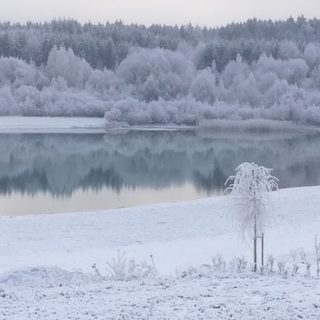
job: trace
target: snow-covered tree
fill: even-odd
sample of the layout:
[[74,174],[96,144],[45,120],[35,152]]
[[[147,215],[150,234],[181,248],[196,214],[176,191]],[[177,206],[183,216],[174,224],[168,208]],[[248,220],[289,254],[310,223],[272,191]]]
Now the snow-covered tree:
[[0,58],[0,86],[7,84],[15,88],[25,85],[31,85],[36,86],[38,85],[39,71],[33,64],[29,64],[22,60],[15,58],[9,57],[11,58]]
[[195,69],[191,61],[187,59],[184,55],[179,52],[174,52],[157,48],[155,49],[145,49],[133,50],[120,64],[116,73],[120,80],[121,78],[127,86],[133,85],[136,88],[135,93],[135,98],[146,101],[157,100],[159,96],[167,100],[179,98],[186,96],[191,83],[195,74]]
[[207,102],[212,104],[215,100],[215,88],[216,78],[209,68],[199,71],[197,75],[191,84],[190,88],[190,92],[195,99],[202,102]]
[[10,87],[6,85],[2,87],[0,87],[0,114],[1,116],[12,115],[18,115],[20,111],[18,106],[15,101],[11,93]]
[[287,41],[282,41],[279,46],[279,52],[280,58],[284,59],[283,60],[299,58],[301,54],[297,45],[297,44],[291,41],[289,41],[285,40]]
[[243,61],[242,57],[238,54],[236,60],[237,61],[230,61],[222,73],[221,76],[222,79],[226,88],[228,88],[234,84],[236,85],[240,82],[242,81],[243,77],[248,77],[249,73],[250,73],[250,69],[247,63]]
[[237,215],[237,223],[244,237],[247,234],[253,238],[254,268],[255,272],[257,268],[257,239],[261,237],[268,222],[270,217],[270,209],[269,192],[278,189],[277,178],[271,175],[272,170],[253,163],[244,162],[235,169],[236,175],[229,177],[226,182],[233,181],[225,190],[234,202]]
[[310,68],[312,69],[318,65],[319,65],[320,59],[320,45],[317,43],[309,43],[306,47],[304,51],[304,56],[303,54],[304,59]]
[[65,79],[68,85],[69,86],[76,87],[82,89],[89,78],[91,74],[92,70],[89,64],[84,60],[75,55],[72,49],[67,50],[63,47],[59,49],[55,46],[50,52],[47,63],[46,68],[47,75],[51,78],[50,79],[61,77]]

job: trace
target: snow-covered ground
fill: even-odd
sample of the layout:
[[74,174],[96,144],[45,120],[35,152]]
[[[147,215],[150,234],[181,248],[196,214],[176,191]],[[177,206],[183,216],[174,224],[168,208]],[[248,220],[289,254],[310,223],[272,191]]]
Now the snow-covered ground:
[[[265,246],[265,256],[273,255],[275,260],[272,274],[265,270],[263,275],[251,272],[249,266],[239,274],[230,264],[233,258],[245,255],[250,263],[252,259],[252,251],[246,242],[242,242],[234,226],[228,197],[218,197],[192,201],[104,211],[0,218],[0,319],[212,319],[320,319],[320,280],[316,275],[316,264],[314,236],[320,234],[320,186],[280,190],[272,195],[275,219],[272,227],[266,231]],[[113,258],[117,259],[118,251],[125,254],[127,261],[134,258],[137,263],[144,261],[151,265],[151,254],[159,274],[155,277],[125,281],[113,281],[106,269]],[[211,259],[221,253],[227,267],[215,270]],[[309,278],[306,265],[302,263],[298,252],[302,247],[311,266]],[[279,275],[278,262],[286,262],[287,276]],[[293,251],[297,252],[296,263],[301,268],[293,275]],[[95,263],[102,276],[98,276],[92,267]]]

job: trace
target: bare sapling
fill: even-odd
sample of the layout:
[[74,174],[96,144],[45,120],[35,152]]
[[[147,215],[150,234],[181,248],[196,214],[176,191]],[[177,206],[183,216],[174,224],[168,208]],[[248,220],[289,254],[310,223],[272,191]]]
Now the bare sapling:
[[246,269],[248,262],[245,256],[243,255],[239,257],[234,257],[230,263],[231,268],[239,273],[240,273]]
[[222,254],[217,254],[217,255],[212,257],[213,266],[215,270],[221,272],[225,272],[226,267],[226,263],[224,259],[223,258]]
[[273,274],[274,270],[273,272],[274,259],[273,255],[268,255],[267,258],[267,269],[269,270],[268,273],[269,274]]
[[300,265],[298,263],[296,259],[297,259],[297,256],[299,252],[298,250],[294,249],[295,250],[290,250],[290,253],[293,260],[292,275],[292,277],[297,274],[299,269],[300,269]]
[[279,273],[280,275],[284,273],[286,265],[286,262],[284,261],[279,261],[278,264]]
[[307,257],[307,256],[303,248],[301,248],[300,247],[299,252],[301,259],[301,263],[304,264],[305,264],[306,270],[306,277],[309,278],[310,278],[311,274],[310,273],[311,263]]

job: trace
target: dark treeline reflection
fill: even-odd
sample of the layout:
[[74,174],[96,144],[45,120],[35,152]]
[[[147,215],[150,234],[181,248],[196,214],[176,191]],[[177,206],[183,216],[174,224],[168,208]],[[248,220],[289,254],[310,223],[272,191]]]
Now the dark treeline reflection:
[[311,186],[320,184],[320,135],[286,135],[276,134],[246,135],[191,131],[129,131],[120,133],[98,134],[0,134],[0,193],[6,195],[15,192],[34,194],[40,191],[49,193],[55,196],[71,196],[73,192],[79,189],[87,190],[92,189],[98,191],[106,187],[118,192],[125,188],[139,188],[158,189],[191,183],[200,191],[205,191],[208,195],[222,192],[226,180],[240,163],[247,161],[273,168],[273,174],[280,179],[279,187]]

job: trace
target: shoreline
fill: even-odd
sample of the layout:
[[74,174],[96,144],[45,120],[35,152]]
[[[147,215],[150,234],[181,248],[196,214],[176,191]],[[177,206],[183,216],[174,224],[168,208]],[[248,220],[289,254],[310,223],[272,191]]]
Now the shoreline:
[[139,125],[129,126],[118,124],[113,125],[109,128],[104,118],[76,117],[38,117],[16,116],[0,116],[0,133],[79,133],[121,133],[129,131],[178,131],[193,130],[198,132],[231,133],[251,134],[255,133],[259,134],[272,133],[316,133],[320,132],[320,127],[301,125],[285,121],[257,119],[241,120],[228,120],[224,119],[208,120],[204,120],[196,126],[178,125],[173,124],[157,125]]

